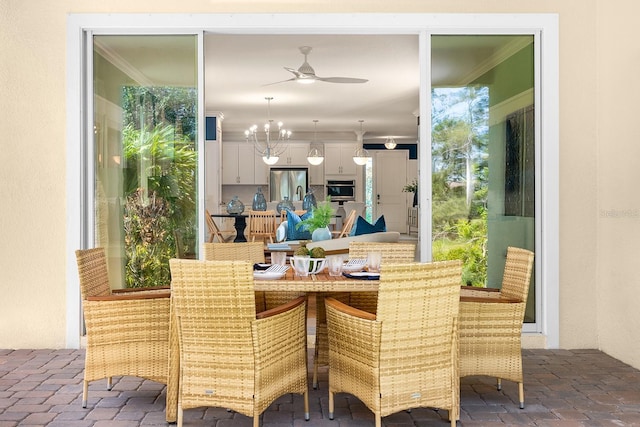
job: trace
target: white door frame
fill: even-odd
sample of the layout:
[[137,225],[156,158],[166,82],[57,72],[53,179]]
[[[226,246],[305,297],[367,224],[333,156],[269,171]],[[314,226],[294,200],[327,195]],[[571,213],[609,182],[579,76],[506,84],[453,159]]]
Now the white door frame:
[[[536,215],[536,271],[542,311],[537,334],[543,337],[547,348],[559,347],[559,212],[558,208],[559,192],[559,104],[557,95],[559,87],[559,27],[557,14],[376,14],[69,14],[67,22],[67,249],[66,347],[78,348],[80,344],[80,297],[74,251],[87,245],[87,237],[79,226],[86,216],[87,191],[82,180],[86,172],[85,147],[87,100],[85,74],[87,33],[92,31],[97,34],[172,33],[195,34],[204,30],[230,34],[411,34],[419,36],[420,90],[419,116],[423,118],[419,134],[419,186],[427,191],[420,191],[420,224],[431,224],[430,177],[430,127],[430,36],[436,34],[535,34],[535,63],[539,65],[535,77],[536,99],[536,146],[540,146],[536,187],[539,191],[540,211]],[[430,227],[420,227],[420,251],[423,262],[431,259]],[[204,191],[198,186],[198,207],[204,206]],[[204,137],[202,129],[198,133],[198,145],[203,145]],[[204,109],[200,108],[201,119],[204,123]]]

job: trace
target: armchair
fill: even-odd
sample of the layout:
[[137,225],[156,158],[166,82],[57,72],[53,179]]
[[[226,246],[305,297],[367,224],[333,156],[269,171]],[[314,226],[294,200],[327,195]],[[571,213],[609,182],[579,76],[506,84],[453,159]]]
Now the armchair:
[[343,392],[355,395],[375,414],[375,427],[381,427],[381,418],[399,411],[420,407],[433,407],[447,409],[451,426],[454,427],[459,416],[459,381],[457,369],[457,321],[461,276],[461,264],[458,260],[433,263],[419,263],[386,265],[381,275],[376,314],[356,309],[331,298],[326,299],[329,345],[329,418],[333,419],[336,393]]
[[260,414],[282,394],[298,393],[303,395],[306,420],[309,419],[306,358],[306,303],[303,297],[289,302],[286,306],[256,315],[251,263],[244,261],[193,261],[172,259],[170,263],[172,278],[172,302],[179,340],[179,387],[177,403],[177,427],[183,426],[183,410],[196,407],[211,406],[231,409],[253,418],[253,426],[258,427]]
[[533,267],[534,253],[524,249],[508,247],[502,283],[502,287],[499,291],[495,289],[471,287],[463,287],[461,292],[459,337],[460,343],[460,377],[472,375],[484,375],[497,377],[498,390],[501,388],[501,380],[506,379],[518,383],[520,409],[524,408],[524,394],[521,349],[521,333],[530,281]]
[[87,407],[88,391],[88,383],[95,380],[107,378],[107,388],[111,390],[113,376],[136,376],[166,384],[168,373],[169,312],[170,292],[169,288],[142,291],[138,290],[110,290],[105,252],[102,247],[75,251],[77,261],[87,338],[83,387],[82,407]]

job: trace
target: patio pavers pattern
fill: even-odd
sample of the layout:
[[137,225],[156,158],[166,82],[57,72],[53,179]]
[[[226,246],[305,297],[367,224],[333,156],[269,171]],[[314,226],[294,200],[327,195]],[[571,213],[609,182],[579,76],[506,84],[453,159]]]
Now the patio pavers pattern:
[[[457,426],[572,426],[640,426],[640,371],[596,350],[524,350],[525,394],[525,410],[519,410],[517,402],[517,386],[505,380],[502,391],[496,391],[494,378],[470,377],[461,379],[461,418]],[[90,384],[89,403],[86,409],[81,407],[84,350],[0,350],[0,427],[29,426],[101,427],[106,426],[119,427],[165,425],[165,387],[160,384],[131,377],[114,378],[113,391],[106,391],[106,381],[97,381]],[[374,425],[372,413],[354,397],[344,394],[338,395],[334,420],[328,420],[327,369],[322,369],[319,390],[310,389],[311,421],[304,422],[301,396],[283,396],[264,413],[261,424],[265,427],[368,427]],[[185,411],[185,426],[251,427],[251,418],[219,408],[204,408]],[[386,427],[406,426],[426,427],[447,425],[446,412],[420,408],[382,418]]]

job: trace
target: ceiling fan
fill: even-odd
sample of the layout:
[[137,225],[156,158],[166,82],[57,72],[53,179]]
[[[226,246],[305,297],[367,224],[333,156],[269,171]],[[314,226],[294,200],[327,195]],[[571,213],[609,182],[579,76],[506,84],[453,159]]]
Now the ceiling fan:
[[344,77],[321,77],[316,75],[314,70],[307,61],[307,57],[313,48],[309,46],[302,46],[298,48],[304,56],[304,62],[297,70],[289,67],[282,67],[286,70],[290,72],[295,76],[289,79],[272,83],[263,86],[266,86],[291,81],[295,81],[304,84],[310,84],[316,81],[320,81],[332,83],[364,83],[368,81],[367,79]]

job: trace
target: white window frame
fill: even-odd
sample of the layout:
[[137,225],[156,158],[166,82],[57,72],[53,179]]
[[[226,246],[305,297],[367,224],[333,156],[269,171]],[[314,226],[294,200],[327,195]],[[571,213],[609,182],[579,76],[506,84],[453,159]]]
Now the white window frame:
[[[66,347],[79,348],[81,319],[80,296],[74,250],[90,246],[88,215],[92,194],[84,179],[88,171],[91,147],[82,146],[87,139],[90,105],[86,66],[91,34],[199,34],[199,87],[202,88],[203,70],[202,33],[207,31],[229,34],[404,34],[419,36],[420,92],[420,117],[424,118],[419,134],[419,171],[430,171],[430,69],[430,36],[437,34],[532,34],[535,38],[535,62],[538,66],[535,74],[536,170],[536,297],[540,307],[535,328],[524,332],[542,338],[542,347],[559,348],[559,118],[559,52],[558,14],[417,14],[69,14],[67,24],[67,249]],[[421,227],[420,250],[423,261],[431,259],[430,227]],[[420,224],[431,224],[430,191],[420,192],[420,205],[430,207],[420,210]],[[200,125],[198,131],[198,149],[202,150],[204,141],[204,98],[200,89],[199,96]],[[421,188],[430,189],[431,181],[425,172],[419,178]],[[198,185],[198,209],[204,206],[204,188]],[[199,164],[199,183],[204,182],[204,164]]]

